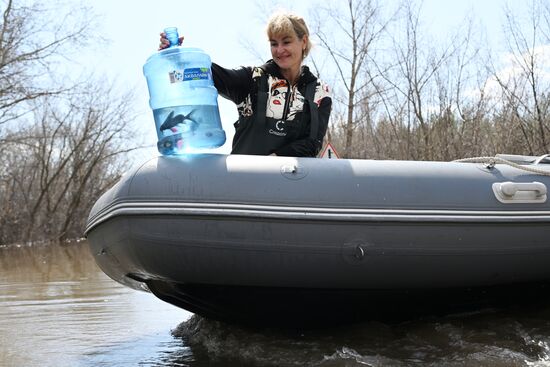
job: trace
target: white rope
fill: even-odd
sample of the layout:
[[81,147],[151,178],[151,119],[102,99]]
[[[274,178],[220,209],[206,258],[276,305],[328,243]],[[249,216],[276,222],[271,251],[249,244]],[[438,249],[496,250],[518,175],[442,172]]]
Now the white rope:
[[497,163],[505,164],[518,169],[541,175],[550,176],[550,171],[542,170],[533,167],[533,165],[521,165],[516,163],[499,157],[494,157],[487,156],[483,157],[477,157],[467,158],[455,160],[452,162],[467,163],[483,163],[487,164],[491,168]]

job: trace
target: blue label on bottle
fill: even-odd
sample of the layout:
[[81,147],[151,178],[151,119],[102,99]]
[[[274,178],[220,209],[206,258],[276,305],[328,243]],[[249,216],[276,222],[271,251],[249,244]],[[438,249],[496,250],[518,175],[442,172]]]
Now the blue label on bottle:
[[210,69],[208,68],[186,68],[188,69],[184,69],[183,75],[183,79],[184,81],[193,80],[207,80],[211,78],[210,73]]
[[188,68],[183,70],[172,70],[169,74],[170,83],[176,83],[185,81],[200,80],[206,80],[211,79],[211,73],[209,68]]

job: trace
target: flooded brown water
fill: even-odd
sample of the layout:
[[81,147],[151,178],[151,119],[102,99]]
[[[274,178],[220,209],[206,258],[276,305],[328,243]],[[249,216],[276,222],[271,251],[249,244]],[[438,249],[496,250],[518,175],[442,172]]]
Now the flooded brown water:
[[67,245],[45,245],[0,247],[0,366],[245,366],[318,366],[322,367],[365,366],[550,366],[550,305],[499,310],[483,310],[477,313],[428,318],[395,324],[366,323],[311,332],[299,331],[250,330],[203,319],[156,299],[153,295],[128,289],[111,280],[98,269],[84,242]]
[[190,317],[189,313],[169,305],[144,292],[137,292],[119,285],[102,273],[96,265],[85,243],[62,246],[56,245],[0,248],[0,366],[116,366],[159,365],[168,355],[188,350],[181,341],[172,337],[169,330]]

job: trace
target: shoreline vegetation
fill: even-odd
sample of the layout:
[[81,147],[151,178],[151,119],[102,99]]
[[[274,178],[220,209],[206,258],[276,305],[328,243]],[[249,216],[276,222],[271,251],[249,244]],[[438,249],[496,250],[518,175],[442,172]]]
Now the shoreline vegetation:
[[[452,34],[438,41],[423,21],[421,1],[408,0],[391,10],[379,0],[338,2],[332,7],[312,9],[311,22],[317,45],[316,52],[307,62],[331,87],[335,102],[327,137],[343,158],[368,159],[449,161],[462,158],[494,155],[500,153],[540,156],[550,151],[550,3],[540,0],[531,1],[522,15],[505,8],[502,21],[503,42],[492,50],[473,18],[466,21]],[[86,76],[75,81],[62,74],[63,62],[70,62],[72,52],[80,47],[88,47],[99,39],[93,8],[78,6],[58,15],[60,10],[37,2],[29,4],[20,0],[2,0],[0,80],[0,248],[12,244],[33,244],[77,239],[82,236],[89,211],[99,196],[114,184],[129,167],[131,154],[141,148],[132,125],[135,120],[134,95],[99,76]]]

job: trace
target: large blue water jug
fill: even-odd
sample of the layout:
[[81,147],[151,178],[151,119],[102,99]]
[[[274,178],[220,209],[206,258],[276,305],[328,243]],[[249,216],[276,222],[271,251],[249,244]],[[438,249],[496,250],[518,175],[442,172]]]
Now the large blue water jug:
[[150,97],[150,106],[153,112],[158,139],[157,146],[160,153],[164,155],[182,154],[198,149],[219,147],[225,143],[226,137],[221,122],[217,100],[218,93],[213,83],[210,57],[200,49],[178,46],[178,34],[176,28],[168,28],[164,30],[170,42],[170,47],[160,51],[149,57],[143,67],[143,72],[146,78]]

